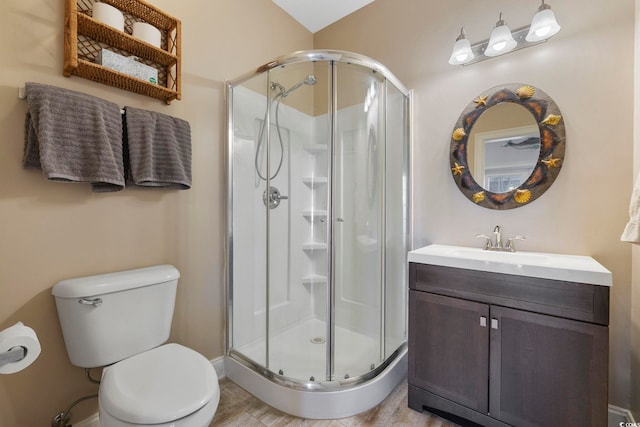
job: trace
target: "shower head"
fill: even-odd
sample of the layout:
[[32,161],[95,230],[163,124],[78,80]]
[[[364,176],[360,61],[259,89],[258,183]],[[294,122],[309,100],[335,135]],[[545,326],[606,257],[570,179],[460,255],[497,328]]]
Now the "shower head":
[[305,79],[291,87],[291,88],[283,92],[282,95],[284,97],[288,96],[291,92],[295,91],[303,85],[307,85],[312,86],[316,84],[317,80],[314,74],[309,74]]
[[278,89],[280,90],[280,95],[284,94],[286,91],[285,87],[281,84],[276,82],[272,82],[270,88],[271,86],[271,90],[275,90]]

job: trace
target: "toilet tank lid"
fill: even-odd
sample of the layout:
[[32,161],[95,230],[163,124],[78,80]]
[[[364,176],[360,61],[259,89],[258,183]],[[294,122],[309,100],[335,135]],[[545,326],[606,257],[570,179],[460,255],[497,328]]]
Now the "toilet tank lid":
[[142,268],[77,278],[67,279],[60,282],[53,286],[52,293],[55,297],[64,298],[73,298],[93,296],[105,294],[152,285],[177,280],[180,276],[179,272],[173,265],[159,265]]

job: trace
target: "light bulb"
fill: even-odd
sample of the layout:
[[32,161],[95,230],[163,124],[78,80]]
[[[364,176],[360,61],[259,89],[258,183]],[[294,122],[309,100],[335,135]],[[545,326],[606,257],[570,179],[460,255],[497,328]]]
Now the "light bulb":
[[540,37],[541,38],[545,36],[551,32],[551,27],[549,26],[545,26],[534,31],[536,37]]
[[506,41],[502,41],[498,42],[493,45],[493,49],[496,51],[500,51],[504,49],[506,47],[507,43]]
[[467,53],[463,53],[461,54],[457,54],[455,58],[457,62],[462,63],[464,63],[467,59],[469,56],[469,54]]

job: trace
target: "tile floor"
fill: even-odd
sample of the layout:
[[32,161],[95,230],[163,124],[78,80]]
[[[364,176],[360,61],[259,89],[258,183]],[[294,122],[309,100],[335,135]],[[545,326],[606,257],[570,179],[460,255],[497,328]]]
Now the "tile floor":
[[427,412],[420,413],[407,407],[407,383],[403,382],[379,405],[363,413],[352,417],[335,420],[311,420],[299,418],[281,412],[265,404],[225,377],[220,381],[221,393],[220,403],[213,421],[210,427],[279,427],[283,426],[294,427],[373,427],[455,427],[457,425]]

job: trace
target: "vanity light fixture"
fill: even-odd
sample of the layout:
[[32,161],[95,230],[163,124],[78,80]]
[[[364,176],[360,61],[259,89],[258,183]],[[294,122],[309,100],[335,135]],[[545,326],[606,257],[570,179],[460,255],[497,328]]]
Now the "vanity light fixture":
[[535,45],[546,41],[560,31],[561,27],[558,23],[551,7],[543,0],[532,20],[530,25],[516,30],[512,32],[506,24],[501,13],[489,39],[475,44],[470,45],[463,28],[455,43],[448,64],[457,65],[467,65]]
[[551,7],[542,0],[542,3],[537,12],[534,16],[528,33],[525,40],[529,42],[534,42],[548,39],[559,32],[561,28],[557,21],[554,13],[551,9]]
[[449,64],[453,65],[457,65],[464,64],[472,60],[475,56],[471,48],[470,42],[466,37],[464,30],[462,26],[460,34],[457,38],[453,48],[451,56],[449,60]]
[[492,57],[501,55],[511,51],[517,46],[517,42],[513,37],[511,31],[502,18],[502,13],[500,13],[499,18],[490,36],[487,47],[484,52],[484,55]]

